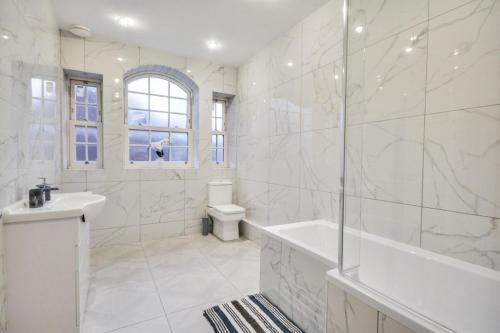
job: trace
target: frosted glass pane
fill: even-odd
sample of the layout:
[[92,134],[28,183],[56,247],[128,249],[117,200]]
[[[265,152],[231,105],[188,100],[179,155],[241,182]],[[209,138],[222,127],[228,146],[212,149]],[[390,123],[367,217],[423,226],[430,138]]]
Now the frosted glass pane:
[[170,101],[170,112],[187,114],[187,100],[177,99],[171,98]]
[[140,78],[142,79],[138,79],[129,83],[128,84],[128,91],[147,93],[148,93],[148,78]]
[[31,80],[31,96],[34,97],[42,98],[42,81],[41,79],[33,78]]
[[143,144],[148,145],[149,143],[149,135],[147,131],[135,130],[129,130],[129,143],[132,144]]
[[187,92],[177,85],[171,82],[170,85],[170,96],[174,97],[187,98]]
[[212,156],[211,160],[214,162],[218,161],[217,160],[217,156],[216,151],[217,153],[216,149],[213,149],[212,152]]
[[213,134],[212,137],[212,147],[213,149],[217,147],[217,135]]
[[187,117],[186,115],[170,114],[170,127],[173,128],[183,128],[183,129],[187,128]]
[[97,102],[97,88],[92,86],[87,86],[87,103],[92,104],[96,104]]
[[168,127],[168,113],[158,112],[150,112],[150,124],[151,126],[164,127]]
[[80,120],[83,121],[88,120],[85,118],[87,118],[86,114],[86,110],[84,105],[78,105],[77,103],[76,108],[76,120]]
[[30,139],[35,140],[40,140],[41,130],[41,126],[38,124],[30,124],[29,133],[29,135]]
[[128,93],[128,104],[129,108],[148,109],[148,95],[132,93]]
[[50,142],[43,144],[43,151],[44,149],[43,155],[45,160],[54,160],[55,151],[54,144]]
[[188,148],[172,147],[170,151],[171,151],[171,161],[187,161],[188,159]]
[[224,107],[223,103],[216,103],[216,117],[222,117],[223,113],[223,109]]
[[97,127],[87,127],[87,141],[90,143],[96,143],[97,141]]
[[91,144],[87,146],[88,150],[88,161],[97,161],[97,145],[95,144]]
[[40,116],[41,114],[42,105],[41,100],[37,99],[32,99],[32,111],[33,115]]
[[224,136],[222,135],[218,135],[217,138],[217,147],[219,148],[223,148],[224,146]]
[[217,149],[217,162],[219,162],[219,163],[224,161],[224,150],[222,149]]
[[44,98],[46,99],[55,100],[56,98],[56,83],[53,81],[44,81]]
[[55,101],[51,101],[45,100],[44,105],[44,116],[50,118],[54,118],[56,114],[56,103]]
[[168,138],[169,132],[164,132],[154,131],[152,132],[151,133],[151,142],[159,142],[164,139],[167,138]]
[[79,103],[84,103],[85,101],[85,86],[79,85],[75,85],[75,101]]
[[56,130],[55,125],[47,124],[46,123],[43,127],[43,139],[46,141],[51,141],[55,140],[56,136]]
[[150,93],[159,95],[168,96],[168,81],[163,79],[157,78],[152,77],[150,80]]
[[168,111],[168,97],[152,96],[150,96],[150,108],[151,110],[164,111]]
[[145,146],[143,147],[129,147],[129,160],[132,161],[148,161],[149,159],[149,147]]
[[85,144],[77,144],[76,147],[76,161],[86,161],[86,148]]
[[88,106],[87,110],[88,112],[88,121],[97,121],[97,107],[95,106]]
[[148,123],[148,113],[145,111],[143,111],[129,110],[128,115],[128,124],[131,125],[147,125]]
[[186,133],[171,133],[170,140],[170,145],[175,146],[187,146],[188,144],[188,134]]
[[85,127],[81,126],[76,126],[75,131],[75,141],[78,142],[85,142]]

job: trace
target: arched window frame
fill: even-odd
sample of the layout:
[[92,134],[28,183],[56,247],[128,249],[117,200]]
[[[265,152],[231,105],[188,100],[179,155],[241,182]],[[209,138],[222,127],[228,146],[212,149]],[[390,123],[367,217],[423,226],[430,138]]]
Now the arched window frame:
[[[195,112],[198,106],[198,88],[192,80],[182,72],[169,67],[158,65],[144,65],[132,70],[125,74],[124,79],[124,99],[125,146],[124,159],[126,168],[134,169],[155,168],[188,168],[193,167],[196,147],[195,143],[197,138],[193,125],[197,124],[197,120]],[[187,115],[187,128],[158,127],[141,125],[129,125],[128,119],[129,115],[128,84],[138,79],[154,77],[169,81],[178,86],[187,93],[188,106]],[[130,161],[130,157],[129,130],[146,130],[150,132],[159,131],[173,133],[187,133],[188,140],[187,143],[187,161],[165,161],[161,158],[154,161]],[[153,95],[149,90],[147,96]]]

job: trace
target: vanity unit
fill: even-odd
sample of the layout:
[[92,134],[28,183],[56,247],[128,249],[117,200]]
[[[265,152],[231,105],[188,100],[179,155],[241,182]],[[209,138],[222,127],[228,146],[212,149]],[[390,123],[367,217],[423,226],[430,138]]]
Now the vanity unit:
[[54,195],[51,201],[41,208],[28,208],[27,201],[21,201],[7,207],[2,211],[5,234],[5,244],[7,287],[7,320],[9,333],[78,333],[83,319],[89,284],[89,224],[101,211],[105,203],[105,197],[88,192]]

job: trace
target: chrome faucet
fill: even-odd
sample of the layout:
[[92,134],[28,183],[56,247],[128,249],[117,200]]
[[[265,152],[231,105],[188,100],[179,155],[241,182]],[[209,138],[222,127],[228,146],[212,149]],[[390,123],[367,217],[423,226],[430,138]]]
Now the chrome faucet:
[[36,185],[37,188],[41,189],[45,198],[44,202],[45,201],[50,201],[51,199],[51,191],[55,190],[59,190],[59,188],[55,187],[53,187],[49,184],[47,184],[46,179],[46,177],[39,177],[37,178],[43,180],[43,183],[41,184]]

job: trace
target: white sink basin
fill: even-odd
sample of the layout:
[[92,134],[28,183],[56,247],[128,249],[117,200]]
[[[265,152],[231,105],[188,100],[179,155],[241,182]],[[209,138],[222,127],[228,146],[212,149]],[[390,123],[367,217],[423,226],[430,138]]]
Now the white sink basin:
[[23,222],[59,219],[77,217],[84,215],[86,219],[94,219],[103,209],[106,199],[104,196],[91,193],[92,192],[80,192],[76,193],[52,194],[52,200],[48,202],[42,208],[29,208],[27,200],[17,202],[9,206],[5,207],[2,211],[3,219],[3,223]]

